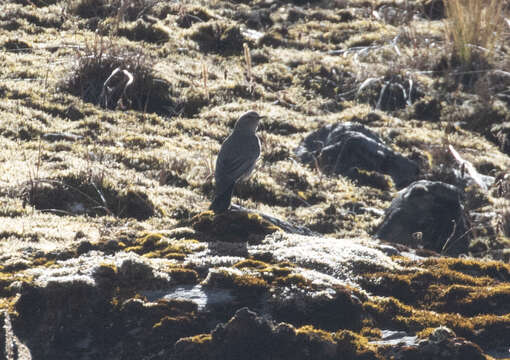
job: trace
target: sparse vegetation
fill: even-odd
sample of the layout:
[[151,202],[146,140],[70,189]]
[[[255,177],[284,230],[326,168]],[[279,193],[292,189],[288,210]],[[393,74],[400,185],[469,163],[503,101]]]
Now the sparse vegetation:
[[81,17],[88,18],[98,17],[102,18],[109,17],[116,17],[118,21],[135,21],[151,11],[154,7],[163,2],[160,0],[69,0],[69,11]]
[[[427,341],[442,324],[457,333],[453,344],[466,344],[456,352],[482,359],[481,352],[495,353],[509,336],[510,270],[510,179],[510,84],[506,23],[508,2],[464,0],[242,1],[86,0],[4,0],[0,17],[0,224],[0,328],[9,342],[9,316],[15,333],[36,358],[66,359],[81,354],[104,358],[175,358],[176,349],[190,349],[189,359],[222,358],[232,349],[232,335],[243,336],[250,347],[258,331],[279,348],[273,357],[370,359],[424,358],[413,344],[399,348],[370,342],[386,340],[388,328]],[[418,164],[417,178],[445,182],[460,187],[469,230],[466,258],[450,258],[422,248],[425,230],[413,229],[411,247],[371,239],[400,186],[384,172],[390,164],[384,161],[376,171],[353,166],[347,176],[329,173],[323,161],[327,150],[321,140],[309,165],[297,160],[295,149],[307,135],[325,126],[349,122],[363,125],[393,151]],[[214,159],[238,116],[251,108],[266,116],[259,128],[263,152],[252,177],[236,185],[233,202],[254,211],[215,215],[208,209],[213,192]],[[453,159],[449,144],[475,168],[484,186],[472,182],[465,168]],[[272,216],[319,233],[314,238],[284,233],[287,223],[267,220]],[[242,317],[232,320],[236,310],[247,305],[262,317]]]
[[59,180],[35,178],[31,180],[25,193],[27,197],[26,201],[39,210],[51,212],[61,215],[87,214],[92,216],[105,215],[142,219],[146,219],[154,214],[154,206],[144,193],[132,190],[120,191],[116,189],[104,179],[97,183],[95,178],[69,177]]
[[494,56],[494,52],[498,43],[503,39],[503,10],[505,6],[505,2],[496,0],[483,1],[473,0],[445,0],[445,6],[447,17],[445,25],[446,27],[446,39],[450,42],[454,55],[454,59],[462,64],[464,71],[478,70]]
[[133,109],[144,112],[153,112],[174,116],[177,112],[176,104],[172,97],[172,86],[164,79],[158,78],[149,57],[139,48],[122,48],[113,43],[111,39],[96,36],[91,44],[87,43],[85,47],[78,52],[75,67],[63,82],[61,86],[72,94],[80,97],[84,100],[108,109]]

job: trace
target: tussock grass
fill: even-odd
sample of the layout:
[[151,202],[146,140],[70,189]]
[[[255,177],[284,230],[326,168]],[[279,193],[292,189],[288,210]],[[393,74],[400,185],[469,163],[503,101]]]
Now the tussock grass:
[[90,0],[73,0],[69,2],[69,9],[71,13],[84,18],[90,18],[97,17],[102,18],[114,16],[118,16],[118,20],[134,21],[150,11],[153,7],[162,2],[161,0]]
[[[477,0],[445,0],[445,5],[447,17],[446,21],[445,32],[446,40],[451,44],[454,57],[465,67],[469,69],[477,69],[476,62],[485,59],[489,59],[491,53],[494,49],[498,40],[502,38],[503,12],[504,2],[500,0],[489,0],[485,1]],[[483,54],[481,58],[477,58],[474,54]]]
[[176,114],[175,103],[171,98],[171,83],[157,76],[150,58],[146,56],[141,49],[131,49],[118,46],[100,37],[96,37],[92,44],[86,44],[83,50],[77,52],[76,65],[62,83],[62,88],[72,94],[80,97],[86,101],[110,109],[134,110],[153,113],[172,115]]

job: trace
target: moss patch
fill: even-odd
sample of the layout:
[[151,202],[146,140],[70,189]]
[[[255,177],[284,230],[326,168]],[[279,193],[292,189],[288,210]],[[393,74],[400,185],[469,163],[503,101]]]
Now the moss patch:
[[191,221],[192,227],[211,240],[233,242],[243,242],[256,243],[262,240],[267,235],[280,229],[257,214],[242,211],[238,212],[228,212],[216,215],[212,211],[208,211],[195,216]]
[[[366,275],[369,282],[368,288],[377,294],[390,296],[383,300],[376,301],[372,300],[364,303],[364,309],[373,315],[377,327],[394,326],[409,331],[416,332],[441,325],[445,325],[453,329],[457,334],[475,342],[485,349],[502,345],[495,331],[507,331],[501,329],[510,324],[508,304],[510,295],[510,288],[508,284],[509,268],[506,264],[495,262],[485,262],[478,260],[446,259],[429,259],[421,262],[425,269],[421,271],[412,270],[399,274],[377,273]],[[406,266],[412,267],[418,264],[413,262],[405,262]]]

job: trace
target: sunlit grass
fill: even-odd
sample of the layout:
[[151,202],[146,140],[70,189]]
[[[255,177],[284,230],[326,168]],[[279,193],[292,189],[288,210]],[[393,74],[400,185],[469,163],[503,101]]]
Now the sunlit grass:
[[497,43],[502,38],[503,24],[503,12],[504,2],[499,0],[445,0],[445,5],[447,17],[446,21],[445,32],[446,40],[451,44],[454,55],[461,64],[472,69],[475,61],[474,54],[481,51],[487,59],[489,58]]

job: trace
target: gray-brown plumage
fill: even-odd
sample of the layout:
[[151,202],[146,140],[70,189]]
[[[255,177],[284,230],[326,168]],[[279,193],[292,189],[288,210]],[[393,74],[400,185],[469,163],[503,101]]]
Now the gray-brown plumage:
[[241,116],[237,121],[231,135],[226,139],[222,145],[216,161],[215,178],[215,196],[210,208],[216,213],[221,213],[226,211],[230,206],[233,189],[236,182],[249,176],[253,170],[256,162],[260,155],[260,141],[256,134],[259,121],[262,117],[256,111],[248,111]]

